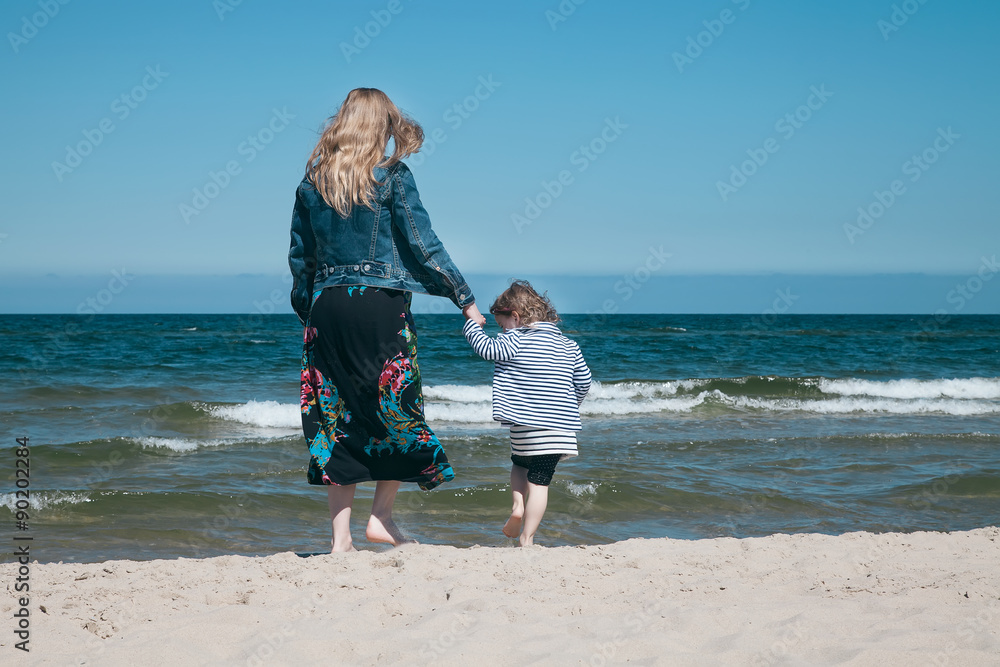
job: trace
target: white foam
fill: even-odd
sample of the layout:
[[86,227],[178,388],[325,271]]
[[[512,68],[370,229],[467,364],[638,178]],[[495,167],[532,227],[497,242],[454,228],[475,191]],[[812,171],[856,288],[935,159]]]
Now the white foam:
[[[994,402],[994,390],[1000,398],[1000,379],[976,378],[968,380],[905,380],[882,382],[863,380],[819,380],[821,388],[832,395],[827,399],[765,398],[729,395],[719,390],[677,395],[679,390],[694,391],[713,380],[700,379],[665,382],[629,382],[605,384],[595,381],[581,408],[581,415],[593,417],[626,415],[657,412],[687,413],[704,404],[715,404],[743,410],[747,409],[780,412],[795,411],[829,414],[865,413],[914,414],[932,413],[962,416],[967,415],[1000,414],[1000,403]],[[490,422],[492,413],[490,385],[443,385],[425,388],[425,411],[429,420],[472,423]],[[743,378],[732,378],[739,384]]]
[[427,386],[423,388],[423,395],[425,399],[467,403],[487,403],[491,402],[492,392],[491,385],[459,385],[449,384],[442,385]]
[[942,379],[928,380],[906,379],[883,381],[876,381],[860,379],[823,379],[819,381],[819,388],[825,393],[849,396],[868,396],[901,399],[923,399],[944,398],[967,399],[1000,399],[1000,378],[987,378],[978,377],[963,379]]
[[594,380],[586,400],[643,399],[672,397],[676,395],[679,387],[692,388],[705,382],[699,381],[638,382],[626,382],[611,384],[604,384]]
[[[61,505],[72,505],[87,502],[92,502],[88,494],[56,491],[54,492],[32,492],[28,501],[28,507],[33,510],[40,510]],[[0,494],[0,506],[6,507],[12,511],[16,511],[18,500],[25,500],[18,497],[15,493]]]
[[425,400],[424,409],[426,419],[431,422],[484,423],[492,423],[492,385],[456,385],[449,384],[423,387],[423,395]]
[[720,392],[701,392],[697,394],[677,396],[679,389],[691,390],[707,384],[709,380],[685,380],[662,382],[627,382],[611,384],[605,384],[595,381],[580,409],[581,415],[590,416],[613,415],[624,415],[655,412],[687,413],[714,396],[721,396]]
[[207,411],[214,416],[221,419],[259,427],[285,429],[301,429],[301,410],[298,404],[251,400],[244,404],[225,406],[215,406],[207,407]]
[[231,444],[235,441],[229,440],[192,440],[180,438],[148,437],[135,439],[140,445],[146,448],[163,448],[178,452],[187,452],[194,451],[202,447],[213,447],[227,444]]
[[571,481],[567,481],[566,484],[567,491],[572,495],[577,497],[590,496],[595,496],[601,483],[590,482],[578,484]]
[[493,423],[491,402],[483,403],[466,404],[455,402],[425,402],[424,408],[425,418],[431,422],[487,423]]
[[927,414],[932,413],[965,416],[991,414],[1000,414],[1000,404],[982,401],[946,399],[932,400],[924,399],[908,400],[885,398],[863,398],[843,397],[826,400],[776,399],[764,399],[745,397],[727,397],[725,401],[736,407],[751,408],[778,411],[802,411],[824,414],[871,413],[904,414]]
[[[1000,414],[1000,378],[922,380],[910,379],[883,381],[855,379],[802,379],[801,383],[819,387],[829,398],[766,398],[729,395],[719,390],[697,391],[714,381],[709,378],[659,382],[594,383],[581,408],[581,414],[588,417],[619,416],[657,412],[683,414],[703,405],[719,405],[732,408],[780,412],[797,411],[827,414],[867,413],[908,414],[932,413],[958,415]],[[464,385],[447,384],[423,387],[427,421],[473,424],[492,424],[492,389],[490,384]],[[265,437],[283,435],[302,428],[299,404],[252,400],[244,404],[221,406],[199,406],[217,418],[254,427]],[[149,445],[184,451],[224,443],[165,438],[149,438]],[[748,378],[728,378],[729,382],[745,383]]]
[[[630,382],[608,385],[595,381],[581,409],[581,415],[624,415],[656,411],[687,412],[705,401],[705,392],[696,396],[674,397],[681,383],[675,382],[652,383],[648,382]],[[472,423],[488,423],[492,421],[492,385],[436,385],[424,387],[423,393],[425,400],[425,415],[429,421]]]
[[586,399],[580,408],[581,415],[590,416],[615,415],[623,415],[652,412],[669,412],[686,413],[705,402],[710,393],[704,392],[696,396],[667,399],[646,399],[642,400],[626,399]]

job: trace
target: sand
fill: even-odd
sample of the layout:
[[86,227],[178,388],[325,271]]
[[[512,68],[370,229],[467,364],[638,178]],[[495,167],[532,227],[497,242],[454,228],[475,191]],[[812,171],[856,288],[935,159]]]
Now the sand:
[[355,665],[428,664],[461,665],[581,664],[690,665],[1000,665],[1000,527],[952,533],[852,533],[836,536],[805,534],[696,540],[638,539],[602,546],[521,549],[408,545],[394,550],[302,557],[286,552],[270,556],[30,565],[30,654],[14,649],[16,563],[0,566],[8,594],[1,603],[6,626],[0,629],[0,660],[3,664],[86,665],[309,664]]

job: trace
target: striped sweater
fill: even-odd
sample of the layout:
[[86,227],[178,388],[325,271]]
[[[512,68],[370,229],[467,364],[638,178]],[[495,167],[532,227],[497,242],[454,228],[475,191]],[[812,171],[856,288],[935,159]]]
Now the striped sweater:
[[591,373],[577,344],[563,335],[555,324],[547,322],[539,322],[501,333],[491,339],[474,320],[467,320],[464,326],[464,334],[476,353],[485,359],[495,362],[492,392],[493,398],[493,419],[500,422],[568,431],[581,430],[579,407],[591,386]]

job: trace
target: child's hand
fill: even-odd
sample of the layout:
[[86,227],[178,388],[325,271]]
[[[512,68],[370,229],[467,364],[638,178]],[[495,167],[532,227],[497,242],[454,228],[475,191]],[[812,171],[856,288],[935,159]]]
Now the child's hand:
[[465,317],[474,321],[482,327],[486,325],[486,319],[480,312],[474,302],[463,308],[462,312]]

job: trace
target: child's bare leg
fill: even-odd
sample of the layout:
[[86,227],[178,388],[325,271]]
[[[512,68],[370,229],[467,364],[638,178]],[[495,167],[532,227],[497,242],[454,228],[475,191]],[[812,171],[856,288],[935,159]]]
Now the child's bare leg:
[[328,485],[328,502],[331,516],[333,536],[331,553],[339,552],[354,551],[350,529],[350,519],[355,490],[355,484],[341,486],[337,485]]
[[366,537],[371,542],[388,543],[396,547],[405,542],[413,542],[413,540],[404,537],[392,519],[392,509],[396,495],[401,483],[397,481],[378,481],[376,487],[371,515],[366,530]]
[[512,465],[510,479],[512,495],[512,512],[502,530],[505,535],[512,538],[517,538],[521,532],[522,519],[525,508],[525,496],[528,490],[527,469],[517,465]]
[[523,526],[520,538],[520,546],[528,546],[533,544],[533,537],[544,515],[547,506],[548,486],[538,485],[527,481],[528,488],[526,496]]

